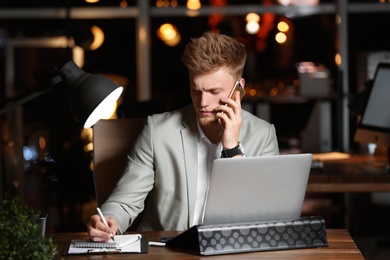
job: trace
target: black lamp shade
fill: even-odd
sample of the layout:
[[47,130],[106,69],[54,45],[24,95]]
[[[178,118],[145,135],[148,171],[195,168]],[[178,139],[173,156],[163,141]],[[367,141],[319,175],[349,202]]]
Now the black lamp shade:
[[99,119],[108,117],[111,113],[115,106],[116,101],[120,96],[124,87],[120,87],[107,77],[100,75],[86,73],[76,65],[73,61],[68,61],[60,70],[65,76],[64,82],[69,95],[70,106],[74,116],[84,124],[84,128],[88,128],[95,124]]

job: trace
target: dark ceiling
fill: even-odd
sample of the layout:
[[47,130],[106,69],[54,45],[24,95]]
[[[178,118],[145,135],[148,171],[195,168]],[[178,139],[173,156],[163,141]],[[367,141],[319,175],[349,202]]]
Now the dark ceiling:
[[[2,0],[0,3],[0,7],[14,7],[18,8],[29,7],[33,8],[42,7],[63,7],[70,6],[74,7],[97,6],[119,6],[122,1],[126,1],[128,6],[135,6],[138,0],[101,0],[96,3],[86,3],[85,0],[28,0],[19,1],[11,0]],[[241,5],[250,4],[256,5],[257,4],[278,4],[278,1],[274,0],[230,0],[222,1],[200,0],[201,4],[205,6],[209,5],[213,2],[225,2],[228,4],[237,4]],[[187,1],[183,0],[177,0],[179,6],[185,6]],[[335,0],[320,0],[319,3],[330,3],[335,2]],[[158,0],[149,0],[151,5],[155,5]],[[359,0],[357,0],[349,2],[355,2]],[[369,0],[364,2],[370,2]],[[148,0],[141,0],[146,1]]]
[[[9,0],[4,0],[0,2],[0,7],[11,7],[20,8],[29,7],[33,8],[44,7],[63,7],[70,6],[74,7],[93,6],[119,6],[121,0],[101,0],[97,3],[87,3],[83,0],[36,0],[32,1],[28,0],[19,1]],[[132,0],[127,0],[129,6],[135,5],[136,1]]]

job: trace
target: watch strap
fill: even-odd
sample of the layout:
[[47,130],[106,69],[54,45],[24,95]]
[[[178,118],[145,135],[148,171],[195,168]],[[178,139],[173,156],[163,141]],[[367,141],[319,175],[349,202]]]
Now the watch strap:
[[223,149],[221,153],[221,157],[224,158],[229,158],[233,157],[237,155],[244,155],[243,150],[242,152],[240,141],[237,146],[233,148],[229,149]]

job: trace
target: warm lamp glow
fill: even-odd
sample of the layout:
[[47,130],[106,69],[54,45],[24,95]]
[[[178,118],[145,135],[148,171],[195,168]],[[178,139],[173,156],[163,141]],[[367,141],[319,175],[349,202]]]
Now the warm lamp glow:
[[177,34],[176,28],[173,25],[169,24],[164,24],[160,27],[159,31],[161,32],[162,38],[162,39],[167,40],[171,40],[175,38]]
[[277,27],[279,31],[283,32],[287,32],[289,30],[289,26],[286,22],[282,21],[278,23]]
[[260,16],[258,14],[254,13],[248,13],[246,16],[246,22],[254,21],[256,22],[260,22]]
[[252,96],[256,96],[257,92],[255,88],[254,90],[253,88],[249,90],[249,95]]
[[178,5],[177,0],[157,0],[156,3],[156,7],[160,7],[159,8],[163,7],[167,7],[171,6],[172,7],[176,7]]
[[177,45],[181,40],[181,36],[177,29],[174,25],[167,23],[162,25],[161,25],[159,29],[157,31],[157,36],[167,45],[172,47]]
[[38,141],[39,147],[40,149],[44,149],[46,146],[46,139],[45,138],[41,136],[41,138],[40,136]]
[[335,60],[336,65],[340,66],[342,62],[342,59],[340,54],[338,52],[335,56],[334,60]]
[[119,87],[116,89],[107,96],[95,109],[91,114],[86,121],[84,125],[84,128],[89,128],[95,124],[98,120],[103,119],[110,118],[111,114],[112,116],[112,111],[115,110],[116,102],[116,101],[120,96],[123,90],[123,87]]
[[255,21],[249,21],[246,25],[245,29],[247,33],[251,34],[255,34],[259,31],[260,27],[259,23]]
[[85,142],[84,149],[83,147],[84,152],[91,152],[93,149],[93,129],[91,128],[83,128],[81,132],[81,140],[82,138]]
[[128,5],[127,0],[121,0],[120,5],[121,8],[126,8]]
[[245,19],[247,23],[245,27],[246,32],[249,34],[255,34],[259,31],[260,27],[259,20],[260,22],[260,17],[258,14],[254,13],[248,13]]
[[282,5],[286,6],[290,5],[301,6],[312,6],[317,5],[319,4],[319,0],[278,0],[278,2]]
[[291,1],[289,0],[278,0],[279,3],[284,6],[287,6],[291,4]]
[[201,8],[201,4],[199,0],[188,0],[187,3],[187,8],[191,10],[197,10]]
[[169,40],[165,41],[165,44],[171,47],[173,47],[177,45],[181,40],[181,36],[179,34],[178,36],[171,40]]
[[104,33],[100,27],[96,26],[92,26],[91,29],[91,31],[94,37],[94,39],[90,47],[90,50],[95,50],[99,48],[103,43],[105,38]]
[[[104,76],[100,75],[95,75],[85,72],[72,61],[69,61],[59,69],[57,68],[54,75],[49,81],[46,87],[38,91],[33,92],[23,96],[19,99],[15,99],[6,103],[4,107],[0,109],[0,115],[6,113],[12,109],[36,98],[55,89],[66,90],[69,100],[69,105],[74,116],[77,119],[84,125],[84,128],[88,128],[95,124],[99,119],[111,116],[112,112],[116,105],[116,102],[123,91],[123,87],[119,87],[115,82]],[[43,138],[40,142],[41,147],[47,144],[44,141]]]
[[286,34],[282,33],[284,32],[280,32],[276,34],[275,39],[277,43],[282,44],[286,42],[287,38]]

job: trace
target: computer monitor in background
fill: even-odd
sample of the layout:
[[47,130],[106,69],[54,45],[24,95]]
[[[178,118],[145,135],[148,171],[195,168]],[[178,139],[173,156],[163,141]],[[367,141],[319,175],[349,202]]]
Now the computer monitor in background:
[[360,121],[357,126],[354,138],[355,141],[359,143],[371,143],[375,144],[379,147],[386,147],[389,155],[390,145],[390,63],[379,63],[376,69],[370,93]]

